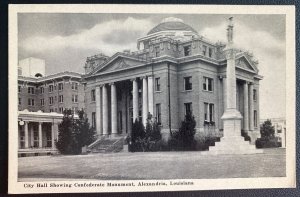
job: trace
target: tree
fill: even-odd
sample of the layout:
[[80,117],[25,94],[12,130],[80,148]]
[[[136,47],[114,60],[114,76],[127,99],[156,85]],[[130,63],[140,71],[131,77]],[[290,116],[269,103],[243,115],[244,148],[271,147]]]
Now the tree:
[[149,112],[148,114],[146,126],[145,137],[144,142],[144,146],[146,151],[155,151],[155,146],[161,139],[161,135],[160,128],[156,120],[157,119],[152,118],[152,114]]
[[180,125],[179,131],[175,131],[171,133],[171,135],[170,146],[176,149],[191,150],[195,147],[194,146],[195,142],[194,137],[196,130],[195,131],[196,122],[193,115],[191,113],[187,113],[185,117],[184,121],[181,122],[181,127]]
[[58,150],[61,154],[79,154],[81,153],[81,149],[82,147],[91,143],[95,140],[94,137],[95,132],[94,131],[90,126],[83,110],[79,110],[78,113],[78,119],[74,119],[74,115],[70,109],[66,109],[65,111],[64,109],[64,114],[62,122],[58,125],[59,129],[58,141],[56,142],[56,146]]
[[130,150],[133,151],[139,151],[143,148],[141,144],[142,139],[144,139],[145,135],[145,129],[143,124],[137,119],[136,118],[132,126],[131,139],[131,145]]
[[271,120],[267,120],[260,126],[261,138],[274,138],[275,130],[274,131],[274,126],[272,126]]

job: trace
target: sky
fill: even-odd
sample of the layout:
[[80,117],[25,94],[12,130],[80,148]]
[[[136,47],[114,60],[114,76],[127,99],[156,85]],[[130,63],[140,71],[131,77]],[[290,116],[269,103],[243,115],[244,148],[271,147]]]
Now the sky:
[[45,59],[46,63],[46,75],[64,71],[71,71],[83,73],[83,69],[86,57],[101,53],[110,56],[117,52],[127,49],[133,51],[137,51],[137,39],[146,35],[151,29],[162,21],[165,17],[174,17],[179,18],[192,27],[201,35],[207,38],[213,42],[221,41],[226,43],[226,32],[227,20],[230,16],[234,17],[235,24],[234,31],[234,41],[237,47],[252,52],[254,56],[259,62],[259,72],[264,78],[260,83],[260,119],[285,117],[285,79],[286,65],[285,61],[286,57],[285,50],[286,39],[285,26],[285,15],[228,15],[216,14],[212,15],[196,14],[105,14],[80,14],[34,13],[18,13],[18,56],[19,60],[29,57],[33,57]]

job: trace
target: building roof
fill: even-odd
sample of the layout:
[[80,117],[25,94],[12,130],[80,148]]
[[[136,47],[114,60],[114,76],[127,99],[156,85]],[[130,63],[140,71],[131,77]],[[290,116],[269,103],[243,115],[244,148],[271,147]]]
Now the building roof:
[[171,17],[165,19],[160,23],[149,31],[147,35],[148,35],[163,31],[190,31],[195,33],[198,34],[198,32],[190,26],[184,23],[183,20]]

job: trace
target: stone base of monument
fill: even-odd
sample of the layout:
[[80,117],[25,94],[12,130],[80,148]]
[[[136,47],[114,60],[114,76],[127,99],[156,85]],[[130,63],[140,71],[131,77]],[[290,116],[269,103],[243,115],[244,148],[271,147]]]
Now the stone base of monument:
[[256,154],[263,153],[263,150],[261,149],[256,149],[255,145],[251,145],[248,140],[246,142],[242,136],[233,136],[231,137],[227,137],[221,138],[221,140],[220,142],[216,142],[214,146],[209,147],[209,151],[201,152],[201,154],[205,155],[209,155],[228,154]]
[[229,154],[254,154],[263,153],[263,149],[256,149],[255,145],[251,145],[249,141],[245,141],[243,137],[241,135],[241,121],[242,117],[240,113],[235,109],[228,109],[224,114],[222,117],[224,124],[224,136],[225,137],[221,138],[220,142],[216,142],[214,146],[209,147],[209,151],[201,152],[201,154],[208,155]]

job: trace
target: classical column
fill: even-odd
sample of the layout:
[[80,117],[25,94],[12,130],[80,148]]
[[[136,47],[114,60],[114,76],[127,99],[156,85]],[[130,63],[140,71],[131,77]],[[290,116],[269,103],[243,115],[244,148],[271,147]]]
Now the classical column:
[[25,142],[25,146],[24,144],[25,148],[29,148],[29,144],[28,133],[28,122],[26,121],[24,121],[24,128],[25,126],[24,131],[24,133],[25,137],[24,135],[25,140],[24,138]]
[[142,114],[143,112],[142,117],[144,126],[146,126],[148,113],[148,92],[147,88],[148,90],[147,78],[145,77],[143,77],[143,105],[142,103],[143,107],[143,111]]
[[111,84],[111,126],[112,132],[111,132],[113,136],[117,134],[118,133],[117,128],[117,119],[118,121],[117,114],[117,94],[116,87],[115,83],[111,83],[110,86]]
[[227,95],[226,90],[227,92],[226,83],[226,76],[223,76],[222,85],[223,83],[223,100],[224,98],[223,103],[224,112],[225,112],[227,107],[226,102],[227,102],[226,99],[227,99],[226,96]]
[[243,88],[244,96],[243,94],[244,100],[244,114],[243,118],[244,122],[244,132],[248,132],[249,128],[249,110],[248,105],[249,107],[248,98],[248,83],[246,80],[244,84],[243,83]]
[[139,111],[138,107],[139,109],[138,96],[138,84],[137,79],[134,79],[132,80],[133,84],[133,94],[132,92],[133,96],[133,121],[134,123],[137,118],[139,121]]
[[101,126],[102,121],[101,104],[101,90],[100,86],[96,86],[96,93],[95,91],[96,95],[96,133],[99,137],[101,135],[101,131],[102,125]]
[[151,75],[152,76],[148,76],[148,110],[152,115],[154,114],[153,111],[153,104],[154,100],[153,96],[154,98],[153,89],[154,91],[153,86],[153,76]]
[[254,109],[253,104],[254,106],[253,101],[253,83],[250,83],[249,86],[249,130],[252,131],[254,130]]
[[53,124],[55,123],[51,123],[51,148],[54,149],[55,147],[55,134],[54,125]]
[[42,148],[42,122],[38,122],[39,126],[38,124],[38,132],[39,144],[39,148]]
[[102,115],[103,121],[103,135],[108,135],[108,102],[107,87],[104,85],[103,85],[102,90],[102,94],[103,98],[102,101],[103,117]]

